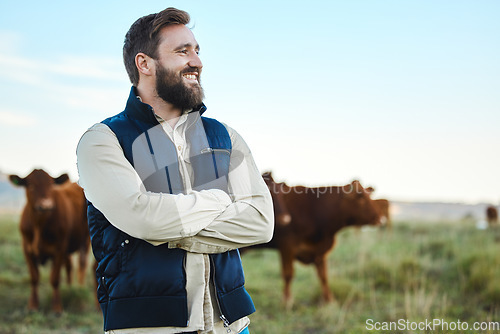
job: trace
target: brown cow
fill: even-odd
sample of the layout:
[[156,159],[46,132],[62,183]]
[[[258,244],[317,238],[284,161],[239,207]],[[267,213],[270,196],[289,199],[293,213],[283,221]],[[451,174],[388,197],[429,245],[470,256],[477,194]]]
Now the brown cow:
[[90,243],[87,221],[85,199],[82,188],[75,183],[71,183],[67,174],[63,174],[57,178],[53,178],[43,170],[35,169],[25,179],[15,175],[10,175],[11,182],[16,185],[25,187],[27,201],[22,214],[20,225],[23,249],[29,270],[31,282],[31,293],[28,306],[31,311],[39,308],[38,291],[38,285],[40,276],[38,266],[43,264],[49,259],[53,261],[50,277],[50,282],[53,288],[52,309],[58,313],[62,312],[62,305],[59,288],[61,266],[65,266],[69,284],[71,280],[71,261],[70,254],[79,251],[79,268],[78,277],[80,284],[83,284]]
[[494,226],[497,224],[498,220],[498,212],[496,207],[491,205],[487,207],[486,212],[487,219],[489,227],[490,226]]
[[292,304],[290,285],[294,274],[293,261],[296,259],[305,264],[315,264],[321,284],[323,299],[328,302],[334,299],[328,287],[326,259],[328,254],[335,244],[335,234],[344,227],[366,225],[366,224],[377,225],[381,219],[370,197],[370,193],[364,189],[358,181],[354,181],[350,184],[343,186],[335,186],[312,188],[300,186],[289,187],[285,184],[276,183],[273,179],[271,173],[267,173],[263,176],[270,189],[274,199],[281,197],[292,220],[287,224],[276,224],[273,239],[266,245],[270,248],[277,248],[280,252],[282,264],[282,273],[284,280],[284,299],[286,307],[290,308]]

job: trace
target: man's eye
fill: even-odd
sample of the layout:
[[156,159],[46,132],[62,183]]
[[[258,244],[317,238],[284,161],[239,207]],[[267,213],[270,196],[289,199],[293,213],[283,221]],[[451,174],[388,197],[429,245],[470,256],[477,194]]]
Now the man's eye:
[[189,52],[185,49],[177,51],[180,53],[186,54]]

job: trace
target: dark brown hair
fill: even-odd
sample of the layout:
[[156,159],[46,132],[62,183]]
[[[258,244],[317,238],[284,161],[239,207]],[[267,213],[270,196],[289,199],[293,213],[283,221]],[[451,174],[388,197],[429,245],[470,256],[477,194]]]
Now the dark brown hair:
[[141,52],[149,56],[154,59],[157,59],[157,49],[159,42],[159,31],[164,27],[173,24],[181,24],[185,25],[189,23],[190,17],[187,12],[171,7],[155,14],[151,14],[140,18],[135,22],[131,26],[125,37],[123,52],[123,56],[125,67],[130,79],[132,85],[137,86],[139,79],[139,73],[135,63],[135,56]]

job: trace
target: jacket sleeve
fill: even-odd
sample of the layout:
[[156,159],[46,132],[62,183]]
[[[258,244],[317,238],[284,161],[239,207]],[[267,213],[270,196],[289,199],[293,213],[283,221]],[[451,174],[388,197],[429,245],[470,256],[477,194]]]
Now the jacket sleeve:
[[228,178],[229,190],[232,201],[230,205],[226,207],[220,215],[194,236],[182,239],[170,244],[170,247],[179,247],[192,252],[207,253],[218,253],[233,249],[267,242],[272,238],[274,226],[274,218],[273,205],[270,193],[255,163],[249,148],[240,135],[232,129],[227,127],[231,137],[232,149],[229,174]]
[[111,224],[133,237],[148,240],[160,240],[166,242],[196,235],[219,217],[232,202],[228,194],[220,190],[204,190],[186,195],[182,194],[176,195],[160,193],[154,193],[146,191],[137,173],[125,157],[121,147],[114,133],[105,124],[96,124],[85,133],[80,140],[77,149],[77,164],[79,175],[79,183],[84,190],[86,198],[99,210],[104,214]]

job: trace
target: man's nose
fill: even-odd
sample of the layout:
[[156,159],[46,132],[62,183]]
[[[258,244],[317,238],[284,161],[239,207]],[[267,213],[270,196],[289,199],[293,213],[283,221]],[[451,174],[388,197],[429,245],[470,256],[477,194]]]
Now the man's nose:
[[196,52],[193,52],[188,64],[190,65],[188,66],[195,67],[200,69],[204,66],[203,65],[199,56]]

